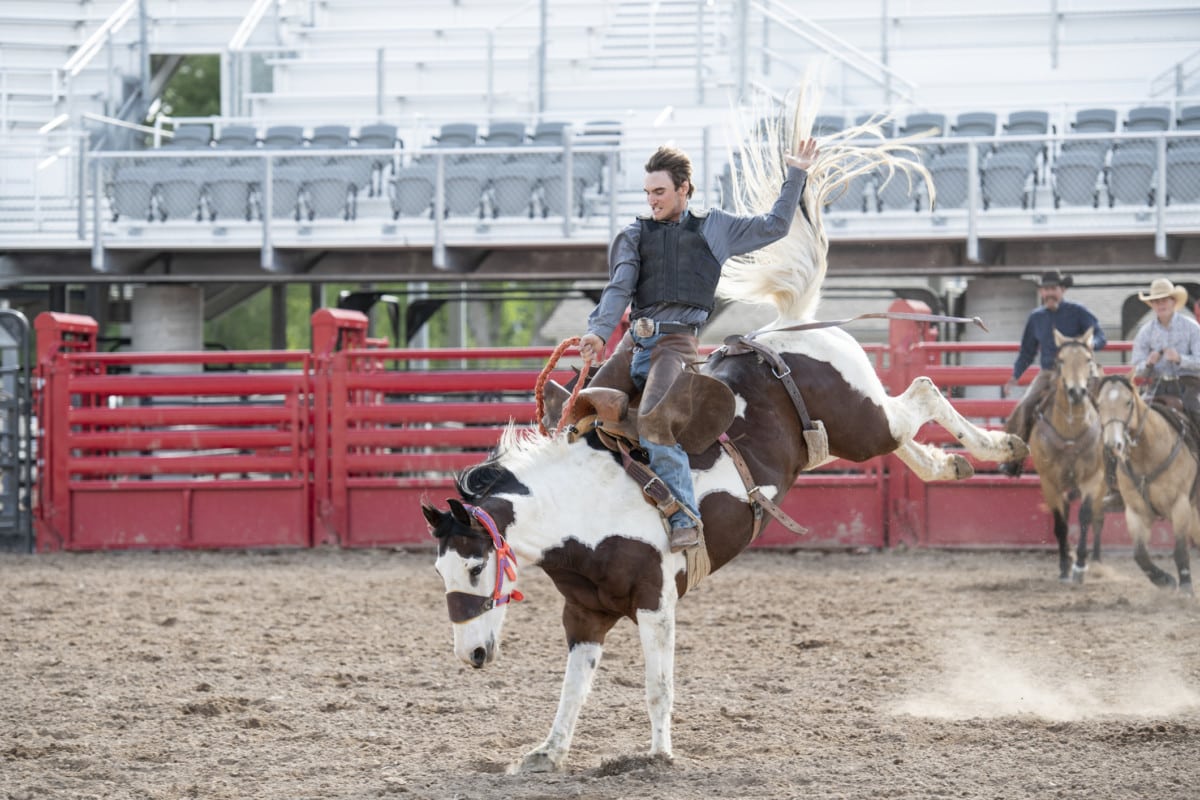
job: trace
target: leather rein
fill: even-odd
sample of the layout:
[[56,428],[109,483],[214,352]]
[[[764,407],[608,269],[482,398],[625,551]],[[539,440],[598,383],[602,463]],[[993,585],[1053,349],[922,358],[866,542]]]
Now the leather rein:
[[[1121,469],[1134,484],[1147,507],[1156,517],[1164,517],[1151,500],[1149,494],[1150,485],[1166,472],[1183,448],[1185,436],[1181,431],[1171,451],[1158,466],[1142,475],[1135,473],[1130,465],[1128,457],[1120,461]],[[1136,431],[1131,428],[1134,415],[1138,409],[1137,394],[1131,383],[1123,377],[1114,375],[1101,380],[1101,388],[1105,382],[1118,381],[1126,385],[1135,398],[1135,402],[1131,403],[1129,412],[1124,420],[1114,418],[1105,423],[1104,427],[1114,423],[1122,426],[1132,449],[1139,446],[1146,421],[1146,414],[1155,412],[1152,406],[1143,402],[1145,412],[1140,414]]]

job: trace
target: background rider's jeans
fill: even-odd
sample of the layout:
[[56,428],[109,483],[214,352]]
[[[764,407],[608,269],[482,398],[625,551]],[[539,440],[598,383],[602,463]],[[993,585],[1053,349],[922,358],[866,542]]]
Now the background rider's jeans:
[[[679,444],[662,445],[640,438],[639,443],[647,451],[651,468],[666,484],[676,499],[699,518],[688,456]],[[649,371],[651,352],[660,335],[656,334],[649,337],[641,337],[633,334],[635,345],[631,363],[631,377],[638,390],[643,389]],[[671,515],[670,520],[673,527],[687,527],[693,525],[691,518],[681,510]]]

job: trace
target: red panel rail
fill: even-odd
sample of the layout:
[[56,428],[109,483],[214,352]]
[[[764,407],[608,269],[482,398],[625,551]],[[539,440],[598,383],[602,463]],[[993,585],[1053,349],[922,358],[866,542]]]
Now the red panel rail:
[[[401,545],[427,541],[418,503],[453,494],[453,474],[483,460],[508,426],[534,425],[533,385],[552,348],[387,349],[367,336],[367,317],[357,312],[324,308],[313,315],[313,352],[165,353],[95,353],[96,324],[86,317],[45,313],[38,318],[38,478],[35,518],[39,549],[274,547]],[[858,464],[838,461],[800,477],[783,506],[814,533],[802,542],[772,521],[759,541],[764,546],[875,547],[903,543],[926,546],[1049,546],[1053,537],[1035,474],[1013,480],[997,475],[992,464],[978,464],[975,478],[950,484],[923,484],[893,455]],[[928,324],[894,321],[887,344],[866,347],[890,393],[902,392],[918,374],[933,378],[963,415],[986,427],[998,427],[1014,405],[998,391],[1008,377],[1015,344],[942,343]],[[958,449],[945,430],[930,424],[920,434],[921,441]],[[1120,515],[1109,515],[1106,542],[1127,542]],[[984,353],[997,353],[998,366],[955,364]],[[892,310],[927,311],[922,304],[897,301]],[[563,384],[573,375],[563,362],[552,377]],[[1128,343],[1112,343],[1109,350],[1129,349]]]

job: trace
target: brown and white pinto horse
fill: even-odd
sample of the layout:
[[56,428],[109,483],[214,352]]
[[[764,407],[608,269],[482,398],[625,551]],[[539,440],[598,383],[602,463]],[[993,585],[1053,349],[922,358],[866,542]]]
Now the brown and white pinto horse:
[[[1051,512],[1059,554],[1060,580],[1081,583],[1087,567],[1088,539],[1089,526],[1094,530],[1095,558],[1099,561],[1100,543],[1104,520],[1102,501],[1106,486],[1104,457],[1098,416],[1089,393],[1089,383],[1095,374],[1091,330],[1078,337],[1067,337],[1055,330],[1054,335],[1057,348],[1056,377],[1044,407],[1040,409],[1028,443],[1040,483],[1044,502]],[[1073,500],[1078,500],[1079,539],[1074,565],[1069,550],[1069,513]]]
[[[558,710],[547,738],[513,767],[523,772],[562,769],[579,715],[600,662],[606,635],[622,617],[637,623],[645,659],[646,694],[651,726],[650,755],[670,758],[676,602],[688,589],[685,554],[671,554],[663,521],[613,455],[590,435],[585,443],[509,429],[488,461],[458,476],[460,498],[450,499],[448,511],[423,504],[424,516],[438,545],[436,567],[445,584],[458,658],[480,668],[499,656],[502,623],[518,586],[516,564],[541,567],[563,596],[567,662]],[[893,451],[924,480],[961,480],[974,472],[966,458],[912,440],[922,425],[932,420],[947,428],[977,459],[999,462],[1024,457],[1028,451],[1020,438],[976,427],[956,412],[929,378],[917,378],[899,397],[888,396],[862,346],[840,328],[764,333],[756,338],[782,356],[813,419],[824,421],[830,455],[858,462]],[[826,244],[818,209],[859,172],[896,166],[895,152],[910,149],[902,142],[880,140],[878,147],[851,144],[849,138],[824,141],[804,194],[808,219],[798,210],[788,238],[771,253],[759,253],[752,263],[727,263],[723,294],[774,303],[784,321],[811,320],[825,268]],[[732,387],[737,413],[728,434],[747,463],[756,488],[777,503],[810,461],[797,410],[771,364],[748,352],[712,360],[702,369]],[[718,444],[690,460],[712,569],[718,569],[748,547],[760,512],[729,453]],[[778,186],[782,153],[811,130],[812,112],[797,104],[797,114],[784,120],[763,149],[744,154],[746,196],[759,208],[769,205]],[[869,126],[849,134],[876,133]]]
[[1173,577],[1153,563],[1146,546],[1155,519],[1170,521],[1175,539],[1174,555],[1180,590],[1189,594],[1193,592],[1188,545],[1189,539],[1200,546],[1200,449],[1195,428],[1180,414],[1156,404],[1147,404],[1126,375],[1107,375],[1099,384],[1096,400],[1104,444],[1118,459],[1117,481],[1125,508],[1126,524],[1135,545],[1135,561],[1155,585],[1164,588],[1174,588],[1177,584]]

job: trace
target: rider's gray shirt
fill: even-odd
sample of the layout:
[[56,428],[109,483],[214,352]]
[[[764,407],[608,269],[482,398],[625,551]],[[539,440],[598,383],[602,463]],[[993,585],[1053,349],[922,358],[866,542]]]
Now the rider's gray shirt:
[[[700,234],[720,264],[732,257],[748,253],[770,244],[786,236],[801,198],[807,175],[804,169],[789,166],[780,194],[770,211],[759,216],[738,216],[716,208],[708,210],[700,229]],[[640,235],[640,222],[633,222],[617,236],[610,251],[610,280],[603,292],[599,303],[588,317],[588,331],[607,341],[618,323],[636,289],[641,265],[638,247]],[[680,304],[659,303],[651,307],[647,316],[656,321],[702,325],[709,318],[706,309]]]
[[[1135,336],[1132,351],[1132,359],[1136,372],[1150,377],[1173,378],[1184,376],[1200,376],[1200,324],[1177,310],[1172,316],[1169,325],[1165,327],[1154,317],[1145,323]],[[1170,347],[1180,353],[1181,360],[1178,365],[1161,358],[1152,369],[1153,375],[1146,373],[1147,366],[1146,361],[1150,353]]]

